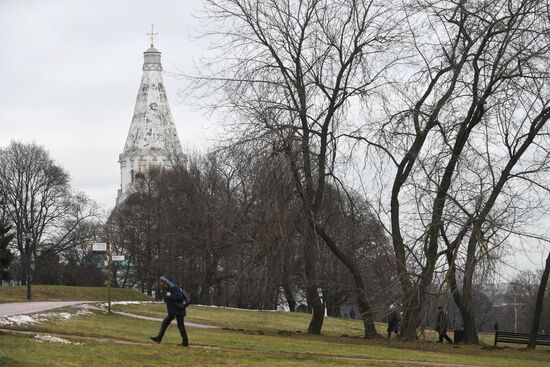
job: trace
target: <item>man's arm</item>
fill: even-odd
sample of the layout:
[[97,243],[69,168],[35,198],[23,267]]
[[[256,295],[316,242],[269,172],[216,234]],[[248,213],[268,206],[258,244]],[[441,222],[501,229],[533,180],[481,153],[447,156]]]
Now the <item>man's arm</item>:
[[180,302],[183,301],[183,295],[179,287],[175,286],[171,288],[169,292],[166,293],[166,299],[170,301],[176,302]]

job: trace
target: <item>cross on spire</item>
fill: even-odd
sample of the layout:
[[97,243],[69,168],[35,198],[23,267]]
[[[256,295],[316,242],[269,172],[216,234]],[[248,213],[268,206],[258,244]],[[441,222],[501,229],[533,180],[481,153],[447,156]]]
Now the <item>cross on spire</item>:
[[151,39],[150,42],[151,47],[155,46],[154,45],[154,37],[159,34],[155,32],[154,31],[154,25],[152,22],[151,27],[151,33],[147,33],[146,35],[150,36]]

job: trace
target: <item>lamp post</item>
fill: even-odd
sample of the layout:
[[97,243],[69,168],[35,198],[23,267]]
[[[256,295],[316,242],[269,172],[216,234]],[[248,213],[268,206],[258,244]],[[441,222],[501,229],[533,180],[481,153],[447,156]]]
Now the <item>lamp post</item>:
[[32,294],[31,285],[32,281],[31,264],[31,250],[30,245],[32,237],[32,233],[28,230],[25,234],[26,245],[27,253],[27,300],[31,300],[32,298]]
[[112,260],[111,243],[107,241],[108,253],[108,313],[111,314],[111,293],[112,273]]

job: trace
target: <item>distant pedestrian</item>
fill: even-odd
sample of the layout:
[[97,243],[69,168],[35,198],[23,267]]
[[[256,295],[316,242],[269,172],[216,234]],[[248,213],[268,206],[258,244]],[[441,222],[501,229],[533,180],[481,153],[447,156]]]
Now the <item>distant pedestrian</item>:
[[390,312],[388,316],[388,320],[387,325],[388,323],[387,332],[387,339],[389,340],[392,332],[398,333],[399,320],[398,319],[397,307],[396,304],[392,304],[388,307]]
[[352,307],[349,313],[350,319],[355,319],[356,313],[355,314],[355,309]]
[[449,344],[452,344],[452,340],[447,336],[446,331],[447,333],[447,328],[448,318],[442,306],[439,306],[438,309],[437,320],[435,330],[438,332],[439,336],[439,342],[442,343],[444,338]]
[[186,307],[189,302],[179,284],[175,283],[171,278],[167,276],[160,277],[160,283],[163,294],[163,299],[167,306],[167,312],[168,314],[162,322],[160,330],[158,335],[150,338],[152,341],[159,343],[161,342],[167,328],[175,317],[177,323],[182,339],[181,345],[187,348],[189,344],[184,322],[184,318],[186,315]]

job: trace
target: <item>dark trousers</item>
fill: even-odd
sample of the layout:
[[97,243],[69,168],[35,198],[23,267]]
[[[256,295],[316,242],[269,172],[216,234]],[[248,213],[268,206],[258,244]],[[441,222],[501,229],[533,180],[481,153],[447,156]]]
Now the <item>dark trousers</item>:
[[439,342],[442,343],[444,338],[449,344],[451,344],[453,343],[449,336],[446,333],[446,331],[442,331],[440,332],[439,333]]
[[188,339],[184,323],[184,318],[183,316],[173,315],[168,315],[162,322],[160,330],[158,336],[159,339],[162,339],[165,333],[167,328],[173,320],[175,318],[176,318],[179,331],[182,338],[182,345],[188,345]]

